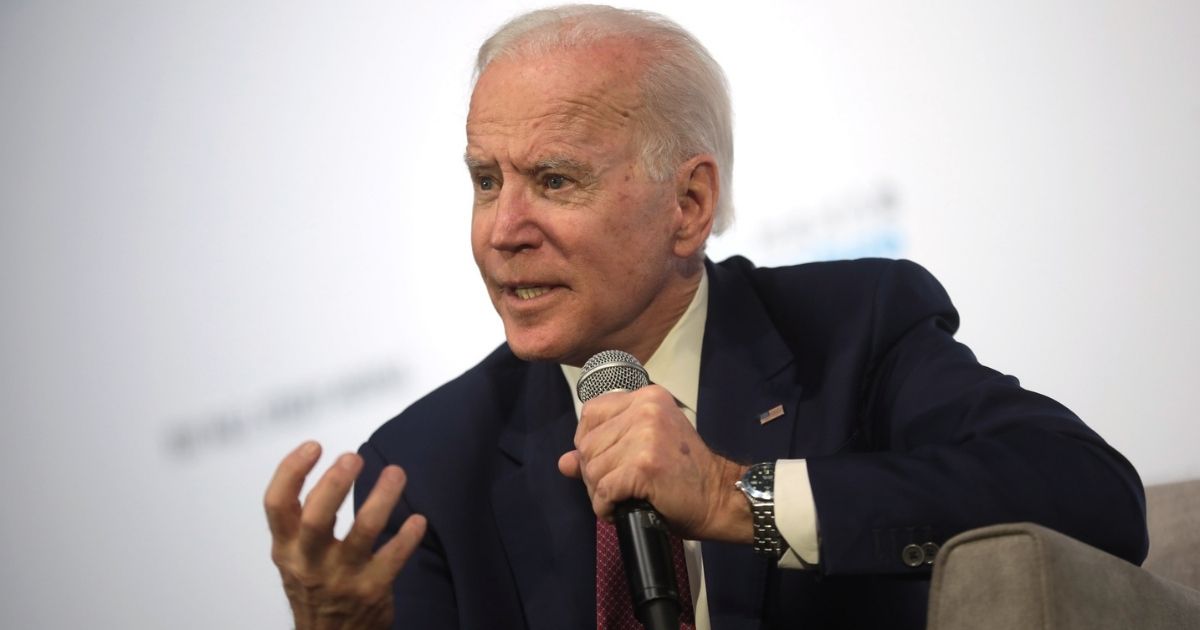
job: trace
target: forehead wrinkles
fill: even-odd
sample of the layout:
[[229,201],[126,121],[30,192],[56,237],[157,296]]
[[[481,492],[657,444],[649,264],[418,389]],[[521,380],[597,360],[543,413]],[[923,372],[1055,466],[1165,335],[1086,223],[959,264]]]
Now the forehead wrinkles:
[[500,142],[514,151],[520,145],[534,146],[549,143],[557,143],[598,148],[628,143],[643,105],[634,73],[620,67],[562,64],[571,67],[568,73],[560,65],[547,76],[528,66],[517,72],[502,72],[509,81],[494,81],[486,87],[478,85],[467,122],[468,144],[489,149],[500,147],[482,147],[484,143]]
[[576,97],[563,100],[563,111],[550,117],[551,124],[565,129],[575,125],[583,125],[599,131],[612,131],[627,128],[635,112],[641,106],[632,98],[621,99],[612,94],[585,94]]
[[608,146],[616,142],[625,143],[628,139],[627,131],[632,129],[638,105],[616,102],[612,99],[590,95],[580,95],[570,99],[564,99],[551,103],[541,111],[533,113],[514,111],[509,116],[504,112],[486,111],[468,120],[467,129],[469,144],[498,139],[520,145],[537,145],[549,143],[564,143],[570,145],[599,148]]

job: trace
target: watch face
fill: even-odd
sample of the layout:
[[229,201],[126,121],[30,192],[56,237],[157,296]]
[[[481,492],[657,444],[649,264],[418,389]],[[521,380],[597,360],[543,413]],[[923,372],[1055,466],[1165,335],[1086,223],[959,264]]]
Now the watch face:
[[752,474],[748,475],[736,483],[736,486],[744,492],[751,499],[755,501],[769,502],[773,500],[773,479],[766,479],[761,476]]
[[773,493],[772,489],[765,489],[753,484],[748,484],[747,489],[749,495],[754,499],[760,501],[771,501],[773,498]]

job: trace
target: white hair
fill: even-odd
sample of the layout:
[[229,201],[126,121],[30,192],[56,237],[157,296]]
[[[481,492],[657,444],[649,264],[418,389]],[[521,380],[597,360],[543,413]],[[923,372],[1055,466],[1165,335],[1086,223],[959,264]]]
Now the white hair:
[[479,50],[475,70],[476,81],[492,61],[502,57],[537,56],[556,50],[585,47],[609,39],[632,39],[649,51],[639,86],[646,106],[641,120],[642,166],[650,177],[662,181],[672,178],[680,163],[700,153],[711,153],[716,159],[720,181],[720,191],[714,213],[713,234],[720,234],[733,222],[732,177],[733,155],[732,117],[728,85],[721,67],[695,37],[666,17],[648,11],[626,10],[600,5],[565,5],[531,12],[513,18],[482,44]]

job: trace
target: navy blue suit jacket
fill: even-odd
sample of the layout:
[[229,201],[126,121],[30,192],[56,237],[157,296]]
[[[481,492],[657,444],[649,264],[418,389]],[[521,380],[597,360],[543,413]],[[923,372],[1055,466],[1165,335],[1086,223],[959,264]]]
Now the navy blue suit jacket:
[[[1035,521],[1138,563],[1147,547],[1142,486],[1133,468],[1066,408],[979,364],[968,348],[953,340],[958,317],[942,287],[921,267],[906,261],[864,260],[760,270],[741,257],[709,264],[710,295],[700,374],[698,431],[712,450],[744,463],[806,457],[820,526],[821,567],[804,571],[779,569],[741,544],[702,544],[711,621],[715,630],[774,628],[923,628],[929,566],[910,567],[901,557],[904,546],[944,540],[969,528],[998,522]],[[426,515],[430,528],[422,545],[395,581],[396,628],[567,629],[594,627],[594,517],[582,483],[559,474],[556,460],[571,448],[576,422],[568,386],[557,364],[521,361],[503,345],[477,366],[419,401],[379,429],[360,450],[367,463],[354,494],[359,506],[385,464],[401,464],[410,482],[385,538],[413,511]],[[758,416],[780,404],[786,415],[763,426]]]

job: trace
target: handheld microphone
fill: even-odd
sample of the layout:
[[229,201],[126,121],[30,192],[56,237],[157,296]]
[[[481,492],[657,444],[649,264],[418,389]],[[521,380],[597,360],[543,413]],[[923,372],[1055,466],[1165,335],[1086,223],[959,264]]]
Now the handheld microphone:
[[[625,573],[630,587],[635,615],[647,630],[678,630],[681,609],[668,531],[661,515],[645,500],[628,500],[618,504],[615,509],[615,525]],[[649,384],[648,374],[638,360],[630,354],[619,350],[606,350],[594,355],[583,365],[577,388],[579,399],[585,402],[606,392],[636,390]]]

